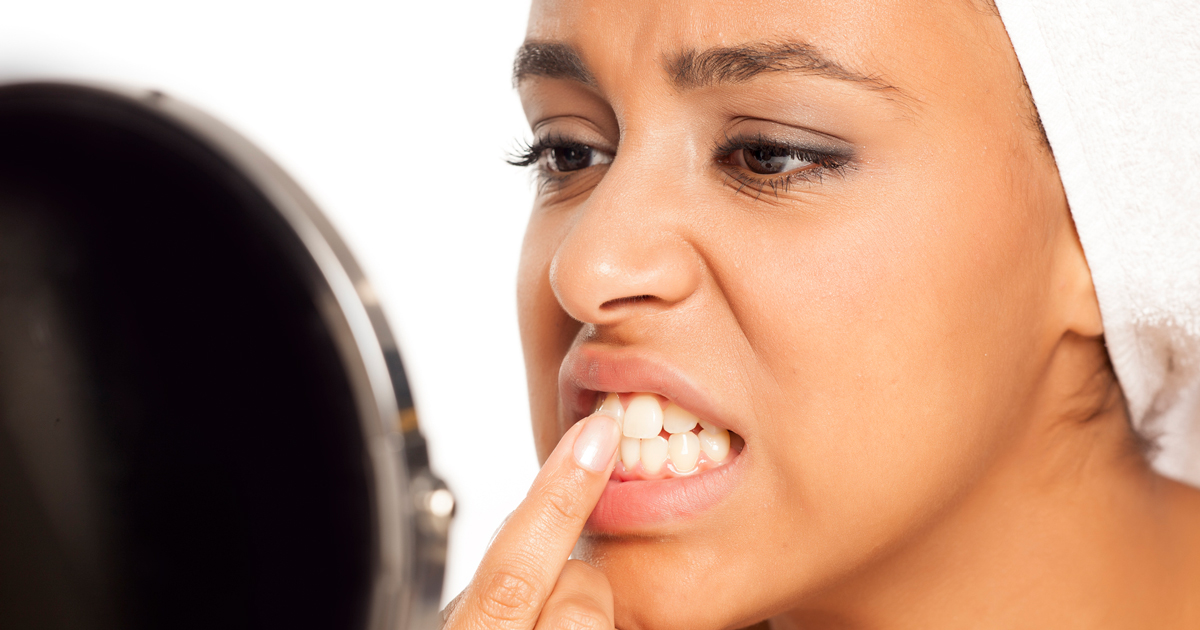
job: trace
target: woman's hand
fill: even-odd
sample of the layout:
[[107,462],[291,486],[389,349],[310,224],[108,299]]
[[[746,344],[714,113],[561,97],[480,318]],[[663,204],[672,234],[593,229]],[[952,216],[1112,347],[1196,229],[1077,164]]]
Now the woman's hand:
[[594,415],[574,425],[561,440],[537,476],[526,498],[501,527],[468,587],[443,610],[444,630],[539,630],[555,628],[612,629],[615,623],[612,590],[604,574],[584,562],[568,559],[584,525],[597,502],[611,474],[620,437],[619,425],[608,416]]

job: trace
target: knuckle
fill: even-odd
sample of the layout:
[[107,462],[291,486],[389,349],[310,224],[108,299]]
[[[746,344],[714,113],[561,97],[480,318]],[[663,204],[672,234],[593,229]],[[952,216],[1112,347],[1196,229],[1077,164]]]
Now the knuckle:
[[444,628],[447,624],[454,614],[464,594],[461,593],[445,606],[440,613],[439,628]]
[[538,590],[533,581],[513,571],[501,571],[491,576],[482,590],[478,602],[480,613],[493,620],[508,622],[516,621],[530,616],[538,600]]
[[541,502],[549,508],[547,512],[556,525],[560,527],[566,527],[586,520],[588,513],[585,506],[581,504],[578,495],[578,491],[560,483],[554,483],[542,488]]

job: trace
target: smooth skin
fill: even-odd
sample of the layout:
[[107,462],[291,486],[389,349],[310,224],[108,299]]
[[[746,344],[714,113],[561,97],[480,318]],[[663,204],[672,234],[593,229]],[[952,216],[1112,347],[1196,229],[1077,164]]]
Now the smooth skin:
[[[533,72],[517,85],[539,152],[540,192],[528,226],[517,289],[536,444],[545,465],[530,495],[498,535],[473,582],[448,611],[451,628],[739,628],[767,622],[771,628],[1200,628],[1200,493],[1150,470],[1143,441],[1133,433],[1104,348],[1099,308],[1052,155],[1046,146],[1003,24],[992,9],[966,0],[822,1],[534,0],[526,41],[567,46],[577,54],[589,80]],[[685,372],[745,430],[741,482],[730,496],[698,516],[637,536],[599,536],[584,527],[607,474],[585,472],[568,455],[582,424],[565,412],[557,388],[559,367],[569,351],[583,345],[650,352]],[[683,52],[800,42],[858,79],[792,67],[740,80],[681,84],[670,72]],[[755,150],[728,144],[737,139],[822,149],[845,157],[842,165],[790,160],[786,186],[748,167]],[[592,156],[562,171],[564,141]]]

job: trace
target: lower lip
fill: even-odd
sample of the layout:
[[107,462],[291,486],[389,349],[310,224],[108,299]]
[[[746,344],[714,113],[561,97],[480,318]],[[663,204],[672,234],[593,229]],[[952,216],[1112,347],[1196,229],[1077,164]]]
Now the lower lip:
[[587,529],[593,533],[616,534],[641,533],[648,529],[688,520],[697,517],[729,495],[736,486],[741,475],[743,451],[731,461],[723,465],[696,475],[657,480],[620,481],[614,478],[610,479],[587,523]]

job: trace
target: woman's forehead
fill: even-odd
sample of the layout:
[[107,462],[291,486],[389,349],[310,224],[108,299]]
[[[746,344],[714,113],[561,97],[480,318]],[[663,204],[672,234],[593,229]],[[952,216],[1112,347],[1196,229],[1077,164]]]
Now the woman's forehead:
[[655,70],[675,86],[703,84],[717,78],[747,78],[762,71],[799,70],[858,82],[864,85],[916,93],[929,85],[929,74],[952,74],[969,57],[995,51],[993,46],[978,45],[998,32],[1003,36],[1003,27],[994,15],[967,0],[904,0],[885,2],[867,1],[790,0],[784,3],[759,0],[695,0],[680,2],[647,2],[643,0],[534,0],[531,12],[526,43],[560,46],[577,56],[578,66],[591,77],[632,72],[644,77],[647,70]]
[[828,111],[851,103],[875,103],[871,119],[911,120],[943,138],[977,132],[1031,111],[1019,66],[1000,18],[977,0],[846,0],[838,3],[825,0],[695,0],[679,2],[648,2],[644,0],[534,0],[525,45],[519,50],[514,68],[528,115],[538,118],[543,100],[532,89],[543,82],[522,80],[531,76],[566,79],[587,85],[624,121],[633,104],[654,111],[661,105],[678,105],[693,92],[721,93],[730,98],[787,100],[821,106],[819,96],[841,95],[823,104]]

